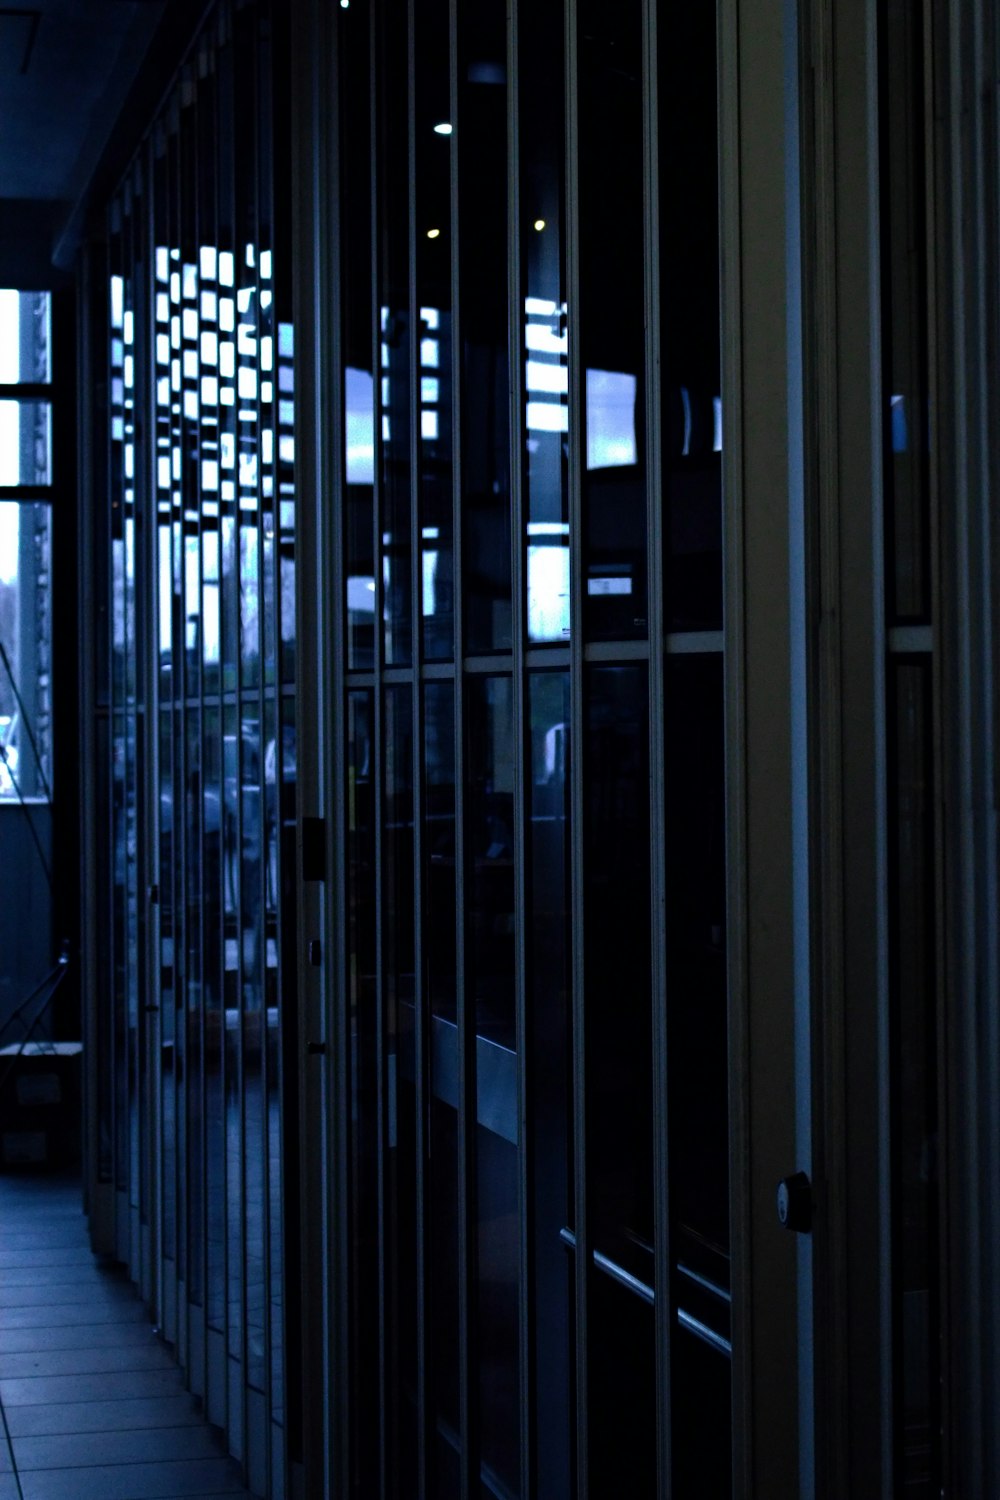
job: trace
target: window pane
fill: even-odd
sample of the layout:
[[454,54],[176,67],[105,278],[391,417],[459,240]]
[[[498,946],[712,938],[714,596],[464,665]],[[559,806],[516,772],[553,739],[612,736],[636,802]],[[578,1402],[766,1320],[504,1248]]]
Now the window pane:
[[462,492],[467,645],[472,653],[511,648],[511,595],[507,283],[507,210],[506,7],[502,0],[459,0],[459,115],[458,122],[462,360]]
[[[416,283],[419,313],[419,424],[418,433],[421,546],[421,611],[425,655],[430,659],[449,659],[453,652],[452,457],[451,402],[452,394],[450,185],[452,149],[450,111],[449,9],[447,0],[424,0],[415,6],[415,45]],[[431,239],[428,231],[436,228],[441,231]]]
[[721,488],[720,279],[718,228],[718,160],[715,7],[710,5],[672,6],[660,19],[660,259],[664,376],[661,397],[665,503],[666,621],[672,630],[722,628]]
[[51,483],[51,405],[46,401],[1,400],[0,405],[0,485],[47,485]]
[[645,374],[642,56],[642,6],[639,0],[623,0],[614,6],[583,0],[579,17],[581,322],[586,436],[583,496],[586,537],[585,617],[590,638],[623,639],[646,634],[646,497],[644,411]]
[[51,379],[50,293],[1,289],[0,294],[0,384],[29,383],[48,383]]
[[0,662],[0,798],[45,797],[51,782],[51,682],[50,507],[46,504],[20,504],[0,502],[0,642],[4,650]]

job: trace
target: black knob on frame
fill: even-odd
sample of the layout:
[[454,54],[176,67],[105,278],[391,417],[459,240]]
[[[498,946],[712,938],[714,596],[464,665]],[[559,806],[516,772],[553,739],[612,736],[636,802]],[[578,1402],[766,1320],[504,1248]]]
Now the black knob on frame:
[[812,1193],[810,1180],[805,1172],[798,1172],[793,1175],[780,1181],[777,1190],[777,1212],[779,1223],[788,1230],[803,1233],[810,1232],[812,1221]]

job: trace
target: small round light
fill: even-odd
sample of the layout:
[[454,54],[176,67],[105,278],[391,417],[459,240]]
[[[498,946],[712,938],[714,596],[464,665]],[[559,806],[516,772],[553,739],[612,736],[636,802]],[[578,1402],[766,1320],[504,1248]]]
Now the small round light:
[[427,238],[432,240],[440,237],[441,231],[437,228],[432,228],[427,231]]
[[444,136],[451,136],[453,128],[450,122],[441,122],[434,125],[433,129],[435,133]]
[[541,232],[546,226],[546,221],[540,218],[535,220],[533,226],[536,231]]
[[349,8],[350,0],[340,0],[340,4],[341,8],[345,9]]

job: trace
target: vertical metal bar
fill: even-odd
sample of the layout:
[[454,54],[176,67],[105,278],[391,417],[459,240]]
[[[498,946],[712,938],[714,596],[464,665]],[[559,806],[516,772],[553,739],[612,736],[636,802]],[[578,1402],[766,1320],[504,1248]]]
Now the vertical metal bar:
[[475,1013],[467,992],[465,957],[466,942],[465,681],[464,563],[463,538],[462,325],[460,254],[461,249],[459,168],[463,124],[460,109],[460,0],[449,0],[451,163],[451,250],[454,593],[455,741],[456,1008],[459,1071],[457,1148],[458,1162],[458,1242],[460,1489],[461,1500],[478,1500],[479,1489],[476,1409],[475,1310],[476,1246],[474,1217],[476,1197],[475,1158],[477,1110],[475,1074]]
[[[159,517],[156,480],[156,384],[155,187],[154,137],[150,134],[142,152],[147,184],[143,261],[146,267],[148,294],[143,330],[143,366],[150,374],[144,401],[142,458],[147,492],[148,533],[146,547],[149,581],[149,622],[146,657],[148,665],[146,815],[150,836],[147,841],[146,880],[149,887],[159,885],[160,839],[159,633],[157,604],[159,593]],[[161,905],[155,906],[147,897],[150,931],[147,941],[149,972],[147,987],[150,1042],[147,1049],[149,1074],[150,1126],[146,1136],[150,1176],[150,1302],[162,1327],[164,1319],[163,1275],[161,1237],[162,1213],[162,1080]]]
[[519,56],[519,0],[512,0],[508,12],[507,93],[508,115],[508,348],[511,400],[510,423],[512,629],[512,692],[514,751],[514,867],[515,1032],[517,1063],[518,1338],[520,1473],[521,1500],[534,1500],[536,1453],[534,1370],[532,1165],[529,1150],[533,1126],[529,1106],[532,1061],[527,1022],[527,805],[526,782],[531,767],[525,659],[526,602],[525,553],[525,409],[523,343],[523,285],[521,209]]
[[585,918],[583,877],[585,800],[583,779],[585,756],[584,590],[585,586],[582,490],[583,460],[584,381],[581,357],[579,175],[578,0],[566,0],[565,88],[566,98],[566,247],[568,327],[568,379],[570,431],[568,474],[571,554],[570,759],[571,869],[572,994],[573,1204],[576,1242],[574,1307],[575,1311],[576,1500],[589,1500],[588,1435],[589,1404],[588,1311],[591,1258],[587,1197],[587,1106],[585,976],[583,937]]
[[[259,1139],[256,1146],[261,1153],[261,1211],[263,1232],[261,1246],[262,1304],[260,1312],[263,1335],[265,1441],[263,1455],[263,1476],[270,1476],[271,1428],[271,1354],[270,1293],[271,1247],[268,1004],[267,800],[266,749],[268,698],[273,697],[275,728],[275,795],[277,808],[280,772],[280,632],[276,578],[279,567],[280,547],[278,527],[278,392],[272,388],[271,421],[271,576],[266,562],[265,493],[262,433],[268,416],[263,402],[261,352],[263,322],[261,257],[266,233],[270,264],[273,386],[277,385],[277,311],[275,307],[274,218],[271,173],[273,167],[274,31],[277,20],[269,0],[259,0],[257,77],[258,87],[257,129],[267,138],[267,151],[257,150],[257,214],[255,258],[257,293],[255,298],[258,486],[258,648],[259,656],[258,691],[258,896],[260,919],[258,962],[260,1029],[259,1094],[260,1098]],[[272,685],[267,684],[268,604],[274,620],[275,671]]]
[[408,176],[409,192],[408,237],[409,353],[410,513],[412,712],[412,794],[414,905],[413,915],[414,961],[415,1202],[417,1499],[424,1500],[429,1486],[430,1412],[428,1398],[430,1355],[427,1276],[429,1267],[426,1163],[429,1155],[431,1090],[427,1008],[423,954],[423,894],[424,720],[421,669],[423,664],[420,473],[420,317],[417,273],[416,104],[416,0],[408,0]]
[[665,810],[665,713],[664,484],[662,440],[660,258],[658,8],[654,0],[644,0],[643,15],[644,205],[646,445],[647,451],[647,540],[649,653],[648,682],[650,734],[650,855],[653,1118],[655,1332],[657,1495],[664,1500],[672,1493],[671,1432],[671,1358],[674,1303],[670,1235]]
[[[239,527],[238,424],[234,424],[234,459],[232,517],[232,558],[230,639],[235,653],[232,690],[237,732],[234,757],[235,764],[233,854],[227,856],[223,839],[223,862],[230,858],[232,895],[236,936],[235,973],[237,1024],[242,1029],[242,942],[240,928],[242,905],[242,805],[239,782],[239,712],[241,671],[239,597],[240,542]],[[225,1192],[223,1274],[225,1308],[223,1345],[225,1422],[231,1440],[233,1429],[230,1376],[230,1280],[233,1246],[230,1241],[230,1202],[234,1187],[229,1135],[229,1104],[231,1057],[226,1023],[226,958],[225,913],[223,909],[223,1023],[221,1031],[223,1178]],[[233,344],[237,343],[235,329],[238,203],[237,146],[237,81],[239,76],[235,14],[231,0],[225,0],[232,80],[229,92],[229,117],[225,134],[232,157],[229,166],[230,200],[227,206],[229,221],[229,252],[233,265],[233,283],[230,290],[234,308]],[[227,709],[225,683],[223,674],[221,706],[221,797],[223,836],[225,825],[226,741]],[[226,606],[220,537],[220,611]],[[241,1047],[235,1061],[239,1088]],[[245,1451],[245,1432],[241,1426],[240,1439]],[[220,629],[220,642],[225,642],[225,633]],[[234,370],[232,378],[235,391],[237,377]]]
[[[333,1046],[331,1115],[333,1132],[331,1148],[332,1195],[328,1210],[334,1265],[331,1359],[331,1421],[329,1479],[333,1493],[351,1494],[353,1407],[359,1397],[351,1385],[351,1305],[357,1290],[351,1286],[351,1143],[352,1099],[351,1028],[348,962],[349,936],[347,861],[349,822],[346,804],[348,780],[346,666],[346,504],[343,310],[348,292],[344,285],[340,235],[343,218],[341,158],[347,147],[340,109],[331,111],[330,137],[319,144],[321,215],[318,248],[322,281],[330,293],[320,300],[319,316],[325,335],[321,347],[329,350],[329,400],[313,406],[330,428],[320,427],[321,475],[330,479],[318,489],[334,498],[321,516],[319,598],[326,601],[317,665],[324,661],[323,645],[329,645],[329,667],[320,684],[325,742],[329,745],[332,780],[327,848],[328,895],[332,946],[330,978],[332,989],[331,1039]],[[319,38],[323,63],[320,93],[328,83],[333,97],[338,98],[342,67],[337,27],[329,23],[330,10],[323,6],[321,24],[315,4],[312,9],[314,25],[324,25]],[[324,370],[317,379],[321,389],[328,382]]]
[[386,1239],[390,1219],[388,1198],[387,1165],[390,1142],[387,1113],[389,1107],[386,1046],[387,1031],[385,1001],[386,966],[383,885],[385,870],[383,834],[384,722],[383,688],[385,595],[382,556],[382,482],[381,323],[380,312],[383,277],[382,217],[379,198],[381,180],[382,134],[380,116],[382,108],[381,40],[386,24],[384,7],[388,0],[372,0],[371,84],[372,200],[372,260],[373,266],[372,309],[372,363],[375,404],[372,539],[374,565],[373,670],[373,812],[375,835],[375,946],[377,1007],[376,1028],[378,1178],[380,1422],[380,1497],[389,1500],[393,1490],[394,1454],[389,1450],[396,1437],[396,1424],[390,1424],[390,1380],[395,1366],[389,1352],[388,1281],[390,1270]]
[[[200,1120],[199,1142],[200,1168],[200,1243],[195,1249],[200,1262],[201,1306],[198,1316],[201,1326],[198,1344],[201,1366],[196,1378],[196,1389],[207,1395],[208,1254],[208,1157],[206,971],[205,937],[207,928],[205,907],[206,847],[204,806],[205,736],[205,595],[204,562],[205,502],[201,456],[203,427],[200,382],[202,352],[198,338],[198,462],[196,467],[195,496],[198,517],[197,534],[199,611],[198,626],[198,700],[197,704],[199,755],[198,796],[196,807],[199,835],[199,893],[198,998],[199,1061],[198,1080]],[[206,44],[199,38],[192,57],[192,126],[194,182],[191,187],[193,219],[193,241],[192,254],[196,279],[196,325],[200,331],[200,247],[203,231],[201,204],[200,177],[206,166],[200,155],[199,115],[203,107],[199,102],[200,50]]]

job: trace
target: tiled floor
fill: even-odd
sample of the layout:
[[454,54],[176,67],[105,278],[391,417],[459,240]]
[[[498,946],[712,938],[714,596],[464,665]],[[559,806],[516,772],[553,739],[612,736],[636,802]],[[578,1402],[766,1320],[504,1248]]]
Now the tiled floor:
[[122,1271],[96,1261],[89,1248],[78,1183],[55,1178],[0,1176],[0,1500],[169,1500],[173,1497],[247,1496],[237,1465],[227,1456],[219,1433],[205,1422],[198,1404],[186,1391],[170,1350],[156,1337],[140,1299]]

